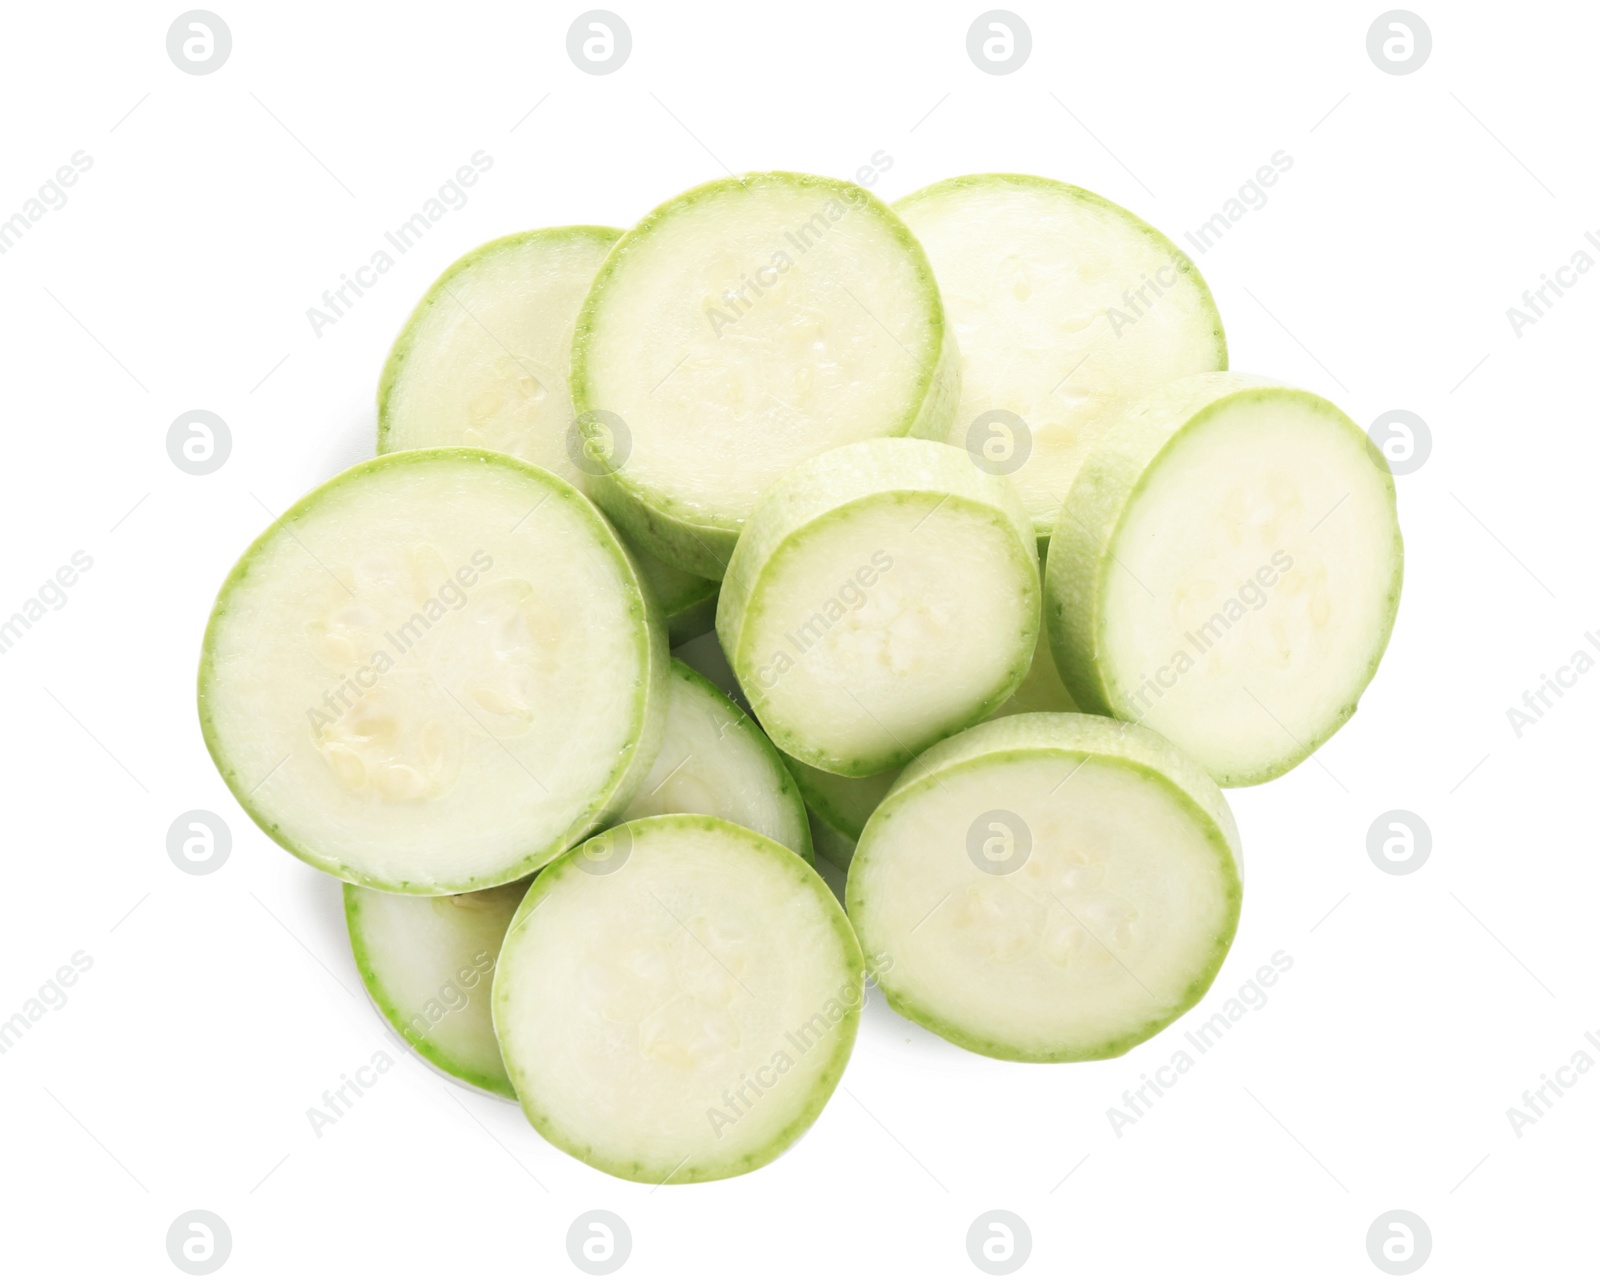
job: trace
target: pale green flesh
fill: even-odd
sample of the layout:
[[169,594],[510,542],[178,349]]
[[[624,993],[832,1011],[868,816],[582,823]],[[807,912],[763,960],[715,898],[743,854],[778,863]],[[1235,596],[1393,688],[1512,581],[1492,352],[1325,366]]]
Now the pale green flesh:
[[752,719],[705,678],[682,661],[673,660],[666,724],[659,753],[638,794],[620,814],[623,821],[674,813],[710,815],[730,821],[767,836],[804,857],[811,857],[812,842],[801,794],[775,749]]
[[948,348],[937,287],[920,248],[896,216],[861,187],[815,176],[773,173],[718,180],[665,203],[624,236],[599,273],[578,323],[573,352],[573,391],[577,409],[616,416],[627,426],[628,450],[617,453],[616,470],[594,481],[593,494],[628,537],[670,563],[719,579],[740,529],[763,492],[793,466],[827,449],[864,439],[911,434],[943,436],[954,407],[953,354]]
[[821,880],[796,854],[755,833],[708,816],[675,815],[630,822],[588,843],[621,864],[586,871],[581,849],[551,865],[531,889],[506,939],[494,986],[495,1025],[509,1072],[528,1119],[551,1143],[604,1172],[645,1183],[685,1183],[741,1174],[776,1158],[816,1118],[840,1078],[855,1038],[864,983],[864,962],[847,920]]
[[1265,781],[1304,759],[1349,717],[1381,658],[1397,609],[1403,560],[1392,476],[1359,428],[1323,399],[1246,376],[1216,375],[1178,382],[1133,422],[1126,451],[1091,464],[1069,498],[1053,541],[1047,574],[1047,621],[1056,658],[1086,707],[1144,723],[1184,748],[1226,786]]
[[1031,663],[1037,635],[1035,545],[1028,522],[1008,483],[973,470],[963,453],[936,443],[894,439],[837,449],[798,467],[763,499],[736,551],[719,603],[718,636],[764,729],[784,753],[827,772],[863,778],[900,765],[933,742],[992,713],[1019,686]]
[[230,788],[269,836],[303,859],[350,882],[408,893],[460,892],[510,882],[562,852],[629,798],[653,760],[665,714],[667,657],[664,633],[619,542],[590,503],[551,474],[504,455],[461,449],[393,453],[355,467],[296,504],[245,553],[220,593],[206,634],[198,700],[207,745]]
[[354,955],[368,993],[387,1022],[419,1055],[441,1071],[472,1086],[512,1099],[515,1095],[502,1062],[492,1023],[492,979],[505,934],[530,882],[526,880],[460,895],[425,897],[387,893],[347,884],[343,887],[346,920]]
[[[1240,891],[1236,833],[1220,793],[1192,764],[1179,771],[1183,786],[1162,770],[1177,753],[1149,733],[1091,716],[1035,714],[995,721],[942,743],[883,800],[860,838],[849,873],[847,908],[868,954],[887,953],[896,967],[879,982],[894,1009],[957,1044],[994,1057],[1040,1062],[1104,1058],[1119,1054],[1163,1028],[1203,996],[1231,942],[1238,918]],[[996,861],[1027,854],[1018,870],[995,875],[972,861],[972,851]]]
[[[450,266],[420,302],[392,347],[379,388],[378,452],[445,446],[481,447],[514,455],[552,471],[585,492],[592,474],[582,467],[584,444],[576,430],[568,374],[574,324],[598,268],[622,230],[579,226],[541,229],[502,238],[475,249]],[[636,548],[638,569],[657,600],[673,644],[695,637],[713,621],[717,584],[671,566]]]
[[379,451],[445,446],[479,447],[516,455],[548,469],[582,489],[586,479],[569,450],[568,435],[574,416],[568,380],[571,340],[577,313],[599,267],[621,230],[595,227],[559,227],[513,235],[481,246],[451,265],[421,301],[392,348],[379,390]]
[[[1086,190],[1031,176],[975,175],[938,182],[895,203],[933,262],[961,358],[963,392],[947,440],[975,451],[1009,472],[1042,538],[1048,535],[1078,467],[1096,443],[1113,434],[1129,403],[1153,385],[1187,374],[1227,367],[1222,324],[1209,290],[1192,262],[1167,238],[1129,212]],[[973,433],[974,420],[998,409],[1020,417],[1028,433],[990,422]]]

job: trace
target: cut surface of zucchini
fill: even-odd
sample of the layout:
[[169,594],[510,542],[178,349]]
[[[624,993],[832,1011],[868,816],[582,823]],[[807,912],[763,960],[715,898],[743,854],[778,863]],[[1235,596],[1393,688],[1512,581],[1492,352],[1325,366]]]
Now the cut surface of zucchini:
[[1114,442],[1092,456],[1070,492],[1050,548],[1045,579],[1047,632],[1061,676],[1084,709],[1142,723],[1178,744],[1225,786],[1248,785],[1278,776],[1310,755],[1348,719],[1381,660],[1398,608],[1404,562],[1393,475],[1365,433],[1326,399],[1258,377],[1220,372],[1176,381],[1133,411]]
[[568,440],[574,419],[568,376],[572,335],[578,312],[599,267],[622,231],[614,228],[576,226],[539,229],[503,237],[479,246],[450,265],[422,298],[392,346],[379,384],[378,452],[446,446],[484,447],[530,460],[582,488],[585,476]]
[[552,1144],[608,1174],[654,1184],[710,1180],[752,1171],[783,1152],[819,1114],[843,1073],[857,1030],[865,980],[862,953],[837,901],[802,858],[767,838],[723,820],[694,815],[671,815],[624,823],[561,858],[535,880],[507,935],[494,986],[494,1022],[510,1077],[529,1121]]
[[836,449],[796,467],[763,497],[741,537],[719,599],[717,635],[748,700],[774,744],[793,758],[842,776],[867,777],[904,763],[938,739],[982,719],[1012,695],[1031,666],[1037,636],[1038,578],[1035,541],[1026,515],[1007,481],[973,470],[963,453],[946,445],[917,440],[883,440]]
[[858,843],[848,876],[846,907],[869,956],[887,953],[896,966],[878,980],[889,1002],[900,1013],[964,1048],[1003,1059],[1049,1062],[1113,1057],[1152,1036],[1205,995],[1237,928],[1241,891],[1237,830],[1220,791],[1197,765],[1150,731],[1093,716],[1038,713],[996,719],[941,743],[914,762],[874,812]]
[[343,885],[343,899],[349,938],[362,981],[383,1018],[418,1055],[446,1074],[476,1088],[509,1098],[515,1097],[499,1051],[492,1024],[492,979],[505,934],[530,882],[526,880],[458,895],[420,897]]
[[204,640],[199,680],[200,721],[211,756],[240,803],[274,840],[312,865],[351,882],[411,894],[453,893],[509,883],[555,857],[627,803],[655,759],[665,717],[668,656],[663,628],[621,543],[592,504],[555,475],[509,456],[469,448],[386,454],[350,469],[293,505],[243,555],[220,591]]
[[592,478],[591,492],[628,538],[668,562],[709,578],[720,578],[738,534],[762,493],[792,467],[824,450],[864,439],[911,434],[943,437],[955,406],[957,376],[936,284],[920,246],[890,209],[857,185],[811,175],[763,172],[711,182],[658,206],[620,240],[598,273],[575,330],[572,369],[573,400],[598,457],[614,466]]
[[935,269],[961,358],[962,394],[947,440],[970,450],[983,468],[1010,475],[1042,539],[1050,535],[1063,498],[1086,454],[1117,426],[1128,404],[1153,384],[1228,365],[1222,323],[1209,289],[1191,260],[1161,233],[1127,210],[1087,190],[1030,175],[980,174],[944,180],[904,197],[895,207],[924,246]]

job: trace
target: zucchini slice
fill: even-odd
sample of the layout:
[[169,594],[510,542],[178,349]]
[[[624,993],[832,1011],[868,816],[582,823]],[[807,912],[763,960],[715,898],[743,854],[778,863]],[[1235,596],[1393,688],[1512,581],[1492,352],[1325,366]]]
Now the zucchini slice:
[[896,965],[878,981],[893,1009],[965,1049],[1004,1059],[1046,1062],[1112,1058],[1160,1031],[1204,996],[1234,937],[1241,901],[1239,843],[1234,821],[1220,791],[1199,767],[1154,732],[1093,716],[1039,712],[995,720],[940,743],[909,768],[873,814],[861,836],[848,876],[847,909],[869,957],[886,952]]
[[593,505],[554,474],[498,452],[451,448],[388,454],[353,467],[296,503],[249,548],[224,583],[207,627],[199,676],[199,712],[207,745],[230,790],[268,835],[299,858],[348,882],[410,894],[455,893],[509,883],[551,860],[628,803],[655,759],[665,719],[669,670],[665,633],[623,545]]
[[[624,823],[551,864],[534,883],[512,923],[494,980],[494,1021],[506,1065],[528,1120],[552,1144],[605,1173],[652,1184],[703,1181],[746,1173],[777,1157],[816,1119],[843,1073],[856,1035],[865,984],[864,958],[842,909],[816,873],[798,855],[763,836],[723,820],[694,815],[671,815]],[[604,862],[590,862],[585,851],[605,853]]]
[[721,579],[739,532],[762,493],[794,466],[830,448],[867,439],[910,434],[942,438],[954,412],[958,379],[937,286],[921,248],[894,212],[856,184],[804,174],[760,173],[709,182],[661,205],[622,238],[599,270],[576,327],[572,363],[573,401],[597,454],[612,466],[593,477],[591,493],[628,538],[665,561],[706,578]]
[[537,229],[502,237],[475,248],[448,266],[414,309],[391,348],[381,376],[378,394],[378,452],[459,445],[484,448],[529,459],[582,489],[586,478],[569,437],[575,417],[568,380],[572,336],[578,312],[596,273],[622,231],[606,227],[574,226]]
[[762,727],[782,751],[807,764],[846,777],[866,777],[903,764],[936,740],[987,717],[1018,688],[1032,662],[1038,631],[1038,567],[1033,530],[1009,482],[974,470],[963,453],[946,445],[916,440],[880,440],[838,448],[797,466],[763,497],[738,543],[719,601],[716,633]]
[[1150,387],[1188,374],[1227,368],[1227,352],[1222,323],[1209,289],[1192,261],[1164,235],[1130,212],[1091,192],[1049,179],[1011,174],[978,174],[943,180],[901,199],[895,207],[924,246],[935,269],[961,354],[962,389],[948,440],[968,449],[984,468],[1011,476],[1042,540],[1049,537],[1066,491],[1092,446],[1115,431],[1128,405]]
[[492,1022],[492,979],[505,934],[532,878],[506,885],[455,895],[424,897],[395,894],[350,884],[342,886],[346,923],[355,959],[366,990],[383,1018],[418,1055],[447,1075],[476,1088],[508,1098],[516,1097],[501,1057]]
[[1116,438],[1089,459],[1068,497],[1050,546],[1045,582],[1047,631],[1060,674],[1083,709],[1145,724],[1179,745],[1225,787],[1274,779],[1313,753],[1352,715],[1384,652],[1398,608],[1404,562],[1393,475],[1370,438],[1334,405],[1316,395],[1254,376],[1216,373],[1176,381],[1132,412]]

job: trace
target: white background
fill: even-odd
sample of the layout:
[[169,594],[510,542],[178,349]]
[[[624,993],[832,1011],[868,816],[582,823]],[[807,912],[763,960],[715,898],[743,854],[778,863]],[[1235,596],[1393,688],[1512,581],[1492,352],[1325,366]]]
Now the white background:
[[[0,46],[0,219],[83,148],[93,167],[0,261],[3,424],[0,617],[15,611],[77,549],[95,565],[0,663],[6,786],[5,894],[0,899],[0,1019],[82,949],[94,965],[0,1061],[0,1270],[8,1282],[179,1282],[163,1244],[174,1216],[201,1207],[224,1217],[235,1244],[217,1282],[585,1281],[564,1251],[568,1224],[593,1207],[617,1212],[634,1234],[625,1277],[647,1282],[984,1281],[964,1250],[973,1217],[1003,1207],[1029,1223],[1034,1251],[1016,1281],[1381,1282],[1364,1248],[1368,1225],[1392,1207],[1419,1213],[1435,1240],[1423,1279],[1478,1284],[1592,1276],[1598,1068],[1517,1139],[1505,1112],[1597,1030],[1594,673],[1519,739],[1504,712],[1600,629],[1594,570],[1596,271],[1518,340],[1505,312],[1600,229],[1593,5],[1417,5],[1433,31],[1433,56],[1415,75],[1384,75],[1365,51],[1376,4],[1023,4],[1034,53],[1015,75],[982,74],[965,50],[980,3],[639,4],[613,0],[633,31],[633,56],[615,75],[583,75],[566,56],[566,29],[582,6],[214,4],[232,29],[232,58],[206,77],[177,71],[164,46],[178,3],[15,7]],[[386,1044],[349,959],[336,886],[265,840],[230,799],[200,743],[192,695],[200,637],[215,588],[250,538],[302,492],[371,451],[379,364],[416,297],[461,251],[512,229],[576,222],[626,225],[659,200],[728,169],[791,168],[848,176],[881,148],[894,160],[876,190],[890,200],[952,173],[1015,169],[1077,182],[1130,207],[1182,242],[1280,148],[1294,160],[1269,197],[1198,261],[1221,305],[1234,364],[1326,393],[1363,425],[1398,406],[1431,425],[1432,457],[1399,483],[1408,577],[1393,645],[1357,716],[1317,758],[1278,782],[1230,794],[1246,840],[1247,891],[1239,937],[1207,1003],[1168,1033],[1104,1065],[1016,1066],[964,1054],[871,1003],[842,1088],[809,1135],[769,1168],[735,1181],[654,1191],[592,1172],[541,1141],[511,1107],[459,1090],[407,1059],[318,1140],[305,1111]],[[319,340],[305,314],[479,148],[495,161],[471,195]],[[1279,948],[1295,962],[1268,997],[1119,1140],[1106,1112]],[[167,426],[191,407],[216,411],[235,436],[222,470],[191,478],[166,457]],[[234,852],[216,875],[180,873],[164,847],[174,817],[202,807],[228,820]],[[1415,875],[1381,873],[1366,853],[1369,823],[1394,807],[1426,818],[1434,851]]]

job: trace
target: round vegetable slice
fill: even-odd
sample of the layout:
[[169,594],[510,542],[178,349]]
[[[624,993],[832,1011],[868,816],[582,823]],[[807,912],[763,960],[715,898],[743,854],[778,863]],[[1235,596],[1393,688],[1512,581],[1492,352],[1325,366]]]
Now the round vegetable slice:
[[1150,731],[1091,716],[1039,712],[995,720],[949,739],[917,760],[878,807],[861,836],[847,880],[847,909],[869,956],[887,953],[896,965],[879,983],[895,1010],[965,1049],[1004,1059],[1046,1062],[1108,1058],[1151,1037],[1200,1000],[1218,971],[1236,930],[1241,896],[1238,834],[1221,792],[1197,765]]
[[887,439],[835,449],[795,468],[764,496],[740,538],[719,601],[716,633],[763,728],[782,751],[812,766],[849,777],[865,777],[896,767],[940,738],[986,717],[1011,695],[1030,668],[1038,630],[1038,573],[1035,541],[1026,515],[1007,481],[974,470],[963,453],[941,443]]
[[1275,778],[1310,755],[1350,717],[1381,659],[1397,612],[1404,563],[1393,476],[1369,438],[1335,406],[1316,395],[1253,376],[1219,373],[1176,381],[1130,414],[1118,437],[1089,459],[1068,497],[1048,553],[1045,619],[1059,671],[1083,709],[1144,723],[1179,745],[1224,786],[1247,785]]
[[505,934],[531,880],[455,895],[424,897],[389,893],[345,883],[343,892],[346,923],[356,963],[367,991],[382,1016],[418,1055],[444,1073],[474,1087],[509,1098],[516,1097],[504,1068],[492,1022],[492,979]]
[[1129,403],[1155,383],[1228,366],[1222,323],[1209,289],[1191,260],[1161,233],[1125,209],[1089,191],[1052,180],[1024,175],[980,174],[943,180],[903,198],[895,207],[921,242],[934,266],[961,355],[962,390],[948,440],[969,449],[983,469],[1010,474],[1042,540],[1049,537],[1065,493],[1092,446],[1115,431]]
[[595,453],[612,467],[593,478],[592,494],[628,537],[669,563],[706,577],[721,578],[740,529],[762,493],[793,466],[832,447],[871,438],[911,434],[943,437],[955,406],[958,378],[937,287],[922,251],[895,213],[858,185],[810,175],[762,172],[708,183],[661,205],[621,239],[598,273],[577,325],[571,366],[574,401]]
[[405,893],[451,893],[509,883],[555,857],[628,802],[655,758],[665,717],[668,658],[664,633],[625,551],[594,506],[555,475],[509,456],[466,448],[387,454],[352,468],[297,502],[250,547],[225,581],[208,624],[199,675],[200,720],[212,758],[242,806],[274,840],[302,859],[347,881]]
[[[392,346],[379,386],[378,451],[460,446],[487,448],[515,455],[556,473],[583,492],[597,467],[576,425],[568,377],[572,336],[578,312],[598,269],[622,230],[601,227],[574,226],[539,229],[504,237],[478,247],[449,266],[421,300]],[[718,586],[634,550],[638,568],[658,602],[674,645],[711,628]]]
[[585,480],[568,380],[571,343],[576,317],[597,270],[622,231],[606,227],[577,226],[540,229],[506,236],[479,246],[450,265],[421,299],[392,346],[379,383],[378,452],[448,446],[489,448],[530,460],[582,488]]
[[510,1076],[529,1121],[551,1143],[592,1166],[622,1178],[657,1184],[710,1180],[752,1171],[782,1153],[817,1117],[841,1077],[856,1035],[865,982],[863,956],[842,910],[815,872],[795,854],[765,837],[720,819],[672,814],[623,824],[551,864],[535,881],[507,936],[494,984],[494,1021]]
[[782,759],[751,717],[720,692],[712,682],[681,661],[673,659],[667,719],[660,750],[638,793],[621,814],[622,821],[675,813],[717,816],[758,832],[809,859],[813,850],[802,797]]

